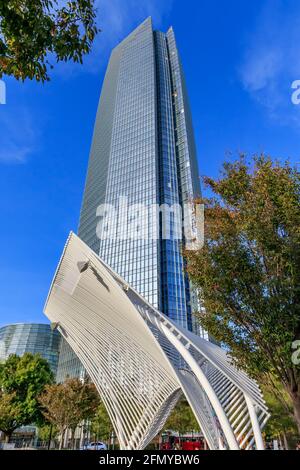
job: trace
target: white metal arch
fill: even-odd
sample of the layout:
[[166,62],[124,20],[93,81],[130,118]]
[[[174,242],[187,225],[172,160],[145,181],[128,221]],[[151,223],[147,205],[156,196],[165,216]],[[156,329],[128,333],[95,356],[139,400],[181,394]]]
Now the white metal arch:
[[68,239],[52,283],[45,307],[45,314],[58,328],[79,358],[96,386],[109,414],[122,449],[143,449],[161,429],[181,394],[184,393],[197,419],[210,449],[249,449],[254,448],[263,449],[261,430],[269,416],[267,409],[258,385],[243,372],[235,368],[226,354],[220,347],[206,341],[177,325],[147,302],[118,275],[111,270],[94,252],[72,232]]

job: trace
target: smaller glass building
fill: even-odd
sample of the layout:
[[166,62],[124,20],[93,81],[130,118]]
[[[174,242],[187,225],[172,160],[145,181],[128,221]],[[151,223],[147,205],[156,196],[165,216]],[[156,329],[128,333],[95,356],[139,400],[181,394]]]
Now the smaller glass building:
[[51,369],[56,377],[59,353],[59,346],[61,337],[58,331],[52,331],[49,324],[22,324],[12,324],[4,326],[0,328],[0,361],[3,361],[7,359],[9,355],[14,354],[21,356],[27,352],[34,354],[38,353],[49,362]]
[[64,382],[67,378],[75,378],[84,379],[86,375],[85,369],[65,339],[61,336],[59,356],[56,378],[56,382],[60,383]]

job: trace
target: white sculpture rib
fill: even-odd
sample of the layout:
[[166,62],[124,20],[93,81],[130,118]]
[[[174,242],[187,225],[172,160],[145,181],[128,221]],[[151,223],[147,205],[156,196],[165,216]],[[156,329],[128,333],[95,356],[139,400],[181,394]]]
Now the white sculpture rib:
[[144,449],[160,430],[183,391],[197,419],[210,449],[228,449],[253,448],[254,442],[257,449],[263,449],[261,430],[269,415],[258,385],[243,372],[236,369],[222,349],[175,325],[170,319],[155,309],[127,284],[120,276],[115,273],[87,246],[72,232],[68,239],[50,289],[44,312],[52,322],[57,324],[59,330],[77,355],[95,384],[111,418],[122,449]]

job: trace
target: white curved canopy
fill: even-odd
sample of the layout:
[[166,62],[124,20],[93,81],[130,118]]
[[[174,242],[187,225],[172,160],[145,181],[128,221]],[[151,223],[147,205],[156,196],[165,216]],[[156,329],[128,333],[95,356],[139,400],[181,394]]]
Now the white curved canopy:
[[122,449],[143,449],[159,432],[181,394],[184,393],[211,449],[263,448],[261,430],[269,416],[265,403],[258,385],[243,372],[234,367],[223,350],[173,323],[170,319],[155,309],[104,263],[87,245],[71,232],[66,244],[49,292],[45,307],[45,313],[51,322],[55,323],[82,363],[95,384],[111,418]]

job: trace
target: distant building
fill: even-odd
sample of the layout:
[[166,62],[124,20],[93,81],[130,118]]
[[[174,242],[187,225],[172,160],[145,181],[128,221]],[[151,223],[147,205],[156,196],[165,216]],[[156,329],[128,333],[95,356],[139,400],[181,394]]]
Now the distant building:
[[58,331],[52,331],[49,324],[31,324],[22,323],[6,325],[0,328],[0,361],[3,361],[7,359],[9,355],[14,354],[21,356],[25,353],[39,354],[48,361],[54,375],[56,375],[58,362],[59,348],[61,337]]
[[56,383],[62,383],[68,378],[78,377],[80,379],[85,379],[85,371],[81,363],[65,339],[61,336],[60,348],[60,352],[59,356],[57,372],[56,377]]

